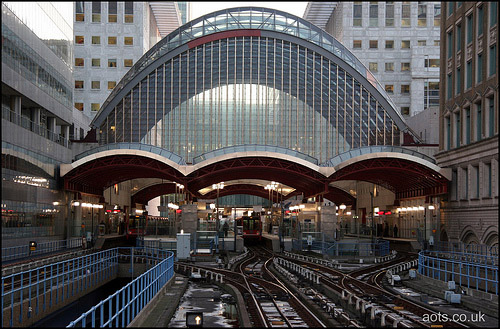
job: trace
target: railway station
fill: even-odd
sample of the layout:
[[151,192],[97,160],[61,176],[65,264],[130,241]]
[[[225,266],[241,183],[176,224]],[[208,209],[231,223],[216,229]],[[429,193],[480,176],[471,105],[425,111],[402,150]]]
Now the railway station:
[[73,327],[379,327],[498,327],[498,230],[480,243],[449,242],[441,211],[453,173],[437,164],[429,148],[408,125],[373,74],[340,42],[310,22],[285,12],[258,7],[243,7],[217,11],[184,24],[157,43],[122,78],[94,118],[89,135],[73,146],[82,150],[69,162],[58,168],[64,192],[55,208],[65,219],[66,240],[46,241],[21,236],[18,244],[2,249],[2,327],[56,326]]

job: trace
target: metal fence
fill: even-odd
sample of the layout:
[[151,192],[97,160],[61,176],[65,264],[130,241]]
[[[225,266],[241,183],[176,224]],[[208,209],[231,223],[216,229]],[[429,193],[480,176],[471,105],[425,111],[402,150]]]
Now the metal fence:
[[483,256],[475,254],[437,251],[419,251],[418,270],[420,274],[436,279],[444,281],[454,281],[460,286],[484,291],[498,295],[498,257]]
[[490,246],[483,244],[469,244],[467,245],[462,242],[440,241],[436,243],[435,249],[440,251],[449,252],[454,252],[471,254],[475,254],[493,257],[498,257],[499,255],[497,246]]
[[36,251],[31,251],[28,244],[17,246],[2,248],[2,262],[4,262],[23,258],[45,254],[66,249],[78,248],[82,247],[82,238],[73,238],[73,239],[50,241],[37,243]]
[[85,327],[89,325],[96,328],[96,318],[100,319],[97,326],[102,327],[109,326],[122,327],[126,327],[160,290],[174,275],[174,257],[173,253],[165,250],[155,249],[154,248],[130,248],[141,252],[141,257],[145,257],[149,260],[158,261],[159,263],[107,298],[103,300],[75,320],[70,323],[67,327]]
[[[90,287],[95,286],[117,274],[118,249],[110,249],[104,251],[47,265],[2,277],[2,285],[1,290],[2,322],[3,326],[17,326],[58,304],[80,293]],[[14,322],[18,315],[18,321]]]
[[140,248],[144,247],[149,248],[154,248],[163,250],[167,250],[175,252],[177,248],[177,242],[174,240],[165,241],[157,240],[150,240],[136,239],[136,246]]
[[[339,242],[335,241],[331,242],[324,241],[318,234],[311,234],[304,233],[301,239],[292,239],[292,248],[295,250],[300,250],[304,251],[306,250],[315,251],[324,255],[337,256],[371,257],[369,256],[378,257],[388,255],[390,251],[389,248],[390,244],[389,241],[383,240],[377,240],[373,243],[369,242],[360,242],[356,240]],[[315,233],[319,232],[311,232]]]

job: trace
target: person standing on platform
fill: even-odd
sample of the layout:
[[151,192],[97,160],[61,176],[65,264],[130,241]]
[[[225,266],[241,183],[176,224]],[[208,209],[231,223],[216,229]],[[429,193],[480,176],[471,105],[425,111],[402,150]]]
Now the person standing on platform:
[[397,237],[398,229],[395,223],[393,230],[393,233],[395,234],[393,234],[395,238]]

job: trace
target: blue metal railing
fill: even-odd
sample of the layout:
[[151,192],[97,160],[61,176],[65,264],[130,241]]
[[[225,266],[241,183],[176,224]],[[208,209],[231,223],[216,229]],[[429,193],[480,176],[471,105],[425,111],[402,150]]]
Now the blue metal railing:
[[[441,251],[420,251],[418,261],[418,270],[420,274],[436,279],[446,281],[454,281],[460,286],[484,291],[498,295],[498,257],[481,256],[480,261],[475,261],[471,262],[471,254],[449,253]],[[478,254],[472,256],[478,257]]]
[[81,248],[82,244],[82,238],[74,238],[72,239],[62,240],[42,242],[38,243],[35,251],[30,251],[28,244],[24,245],[2,248],[2,262],[14,260],[32,256],[36,256],[65,249]]
[[292,248],[296,250],[311,250],[320,252],[325,255],[334,256],[353,256],[362,257],[371,256],[378,257],[388,255],[390,251],[389,248],[390,244],[389,241],[379,240],[373,243],[367,242],[359,242],[355,241],[351,242],[342,242],[312,241],[311,247],[309,249],[306,239],[294,239],[292,242]]
[[[174,275],[174,257],[173,253],[165,250],[147,248],[130,248],[141,252],[141,257],[146,257],[150,260],[154,260],[159,262],[158,264],[116,292],[100,302],[71,323],[66,327],[73,327],[78,326],[85,327],[89,323],[92,327],[96,327],[96,314],[99,319],[99,327],[111,326],[120,327],[126,327],[160,290]],[[105,319],[105,310],[109,311]]]
[[30,270],[5,276],[2,277],[2,285],[1,290],[2,322],[2,326],[19,326],[29,319],[74,296],[85,290],[113,277],[117,274],[118,254],[118,249],[110,249],[104,251],[43,266]]

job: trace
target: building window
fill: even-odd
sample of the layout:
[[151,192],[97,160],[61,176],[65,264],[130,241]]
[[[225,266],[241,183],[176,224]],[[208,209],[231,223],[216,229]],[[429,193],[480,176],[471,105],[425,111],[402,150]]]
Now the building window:
[[77,2],[79,1],[75,2],[75,20],[78,22],[83,22],[85,17],[84,12],[84,2]]
[[111,23],[117,23],[117,2],[115,1],[111,1],[109,2],[108,3],[108,22]]
[[478,54],[477,57],[477,74],[476,72],[477,78],[477,83],[481,82],[482,81],[483,65],[483,58],[482,54]]
[[480,196],[480,177],[479,166],[472,166],[471,169],[472,169],[472,173],[471,177],[473,177],[473,184],[472,188],[473,192],[471,197],[474,199],[478,199]]
[[479,37],[483,35],[483,25],[484,15],[483,6],[479,6],[481,7],[477,7],[477,25],[478,23],[477,30],[477,36]]
[[411,23],[411,3],[409,2],[403,2],[402,6],[401,23],[401,27],[410,27]]
[[410,108],[408,107],[401,107],[401,111],[402,115],[410,115]]
[[369,65],[369,70],[372,72],[378,72],[378,63],[376,62],[370,62]]
[[100,62],[100,58],[92,58],[91,63],[92,61],[92,67],[99,67],[101,66]]
[[493,76],[496,72],[497,51],[496,48],[497,50],[496,44],[493,44],[489,49],[489,76]]
[[452,173],[451,192],[451,197],[453,201],[457,201],[458,199],[458,170],[456,169],[452,169]]
[[361,49],[362,47],[362,40],[353,40],[353,48],[356,49]]
[[405,63],[401,63],[401,71],[409,71],[410,69],[410,63],[406,62]]
[[453,53],[453,33],[454,32],[451,31],[447,32],[447,57],[448,59],[452,57]]
[[410,85],[402,84],[401,87],[401,93],[404,94],[408,94],[410,91]]
[[393,27],[394,25],[394,2],[386,2],[385,21],[385,26],[388,27]]
[[424,81],[424,108],[426,109],[432,106],[439,106],[439,82],[435,81],[434,82],[430,81],[426,81],[425,83]]
[[495,122],[496,124],[495,117],[495,107],[494,98],[493,96],[486,99],[488,99],[488,137],[492,137],[494,135],[495,131]]
[[424,3],[419,3],[418,6],[418,27],[426,27],[427,23],[427,5],[424,1]]
[[452,90],[453,85],[452,84],[452,76],[453,75],[449,74],[447,76],[447,100],[451,99],[453,95]]
[[75,80],[75,89],[84,89],[84,81],[80,80]]
[[498,17],[498,13],[497,2],[495,1],[493,1],[489,3],[490,8],[489,9],[489,26],[492,27],[497,24]]
[[456,93],[457,95],[461,93],[462,89],[461,74],[461,70],[459,66],[456,71]]
[[440,4],[434,4],[434,26],[440,26],[441,6]]
[[454,2],[446,2],[447,10],[447,14],[448,18],[453,12],[454,8]]
[[92,36],[92,44],[95,45],[100,45],[100,36]]
[[440,60],[438,59],[425,59],[424,63],[426,68],[432,67],[433,68],[439,68],[440,66]]
[[117,43],[117,37],[115,36],[108,36],[108,45],[116,45]]
[[389,63],[385,63],[385,71],[388,72],[393,72],[394,70],[394,63],[390,62]]
[[486,193],[483,192],[485,197],[491,197],[492,195],[492,170],[491,163],[485,163],[484,165],[484,169],[485,173],[484,173],[483,177],[485,177],[484,182],[485,189],[484,190]]
[[394,40],[386,40],[385,44],[385,48],[388,49],[394,49]]
[[84,59],[82,58],[75,58],[75,66],[78,67],[83,67],[84,65]]
[[98,103],[91,103],[91,111],[94,112],[99,111],[100,108],[100,104]]
[[378,47],[378,40],[370,40],[369,43],[369,48],[372,49],[377,49]]
[[124,37],[124,45],[133,45],[133,37]]
[[84,36],[80,36],[78,35],[76,36],[75,37],[75,42],[76,44],[80,44],[83,45],[84,43]]
[[456,50],[457,52],[461,51],[461,47],[462,33],[461,24],[458,24],[456,27]]
[[467,27],[466,40],[467,44],[469,44],[472,42],[473,36],[473,16],[471,13],[470,15],[466,17],[466,29]]
[[370,2],[369,9],[369,26],[372,27],[377,27],[378,25],[378,3],[376,2]]
[[447,117],[445,118],[446,134],[446,150],[450,150],[451,148],[451,121],[449,117]]
[[84,104],[79,102],[75,102],[74,105],[74,106],[77,110],[82,111],[84,110]]
[[472,87],[472,61],[468,61],[466,64],[466,90]]
[[117,60],[115,59],[108,59],[108,66],[109,68],[113,68],[117,67]]
[[108,90],[111,90],[116,87],[116,81],[108,81],[107,83],[108,87]]
[[100,89],[100,81],[91,81],[91,89],[97,90],[95,89]]
[[465,145],[467,145],[471,143],[471,123],[470,108],[466,108],[464,112],[465,120]]
[[440,40],[434,40],[433,43],[433,45],[439,47],[440,45]]
[[101,22],[101,2],[99,1],[93,1],[92,4],[92,22]]
[[409,49],[410,47],[410,40],[402,40],[401,43],[401,48],[404,49]]
[[133,23],[134,19],[133,10],[133,6],[134,2],[125,1],[127,2],[124,3],[125,7],[124,14],[125,12],[124,18],[124,22],[127,23]]
[[460,147],[460,115],[459,113],[455,113],[455,146],[456,148]]
[[394,90],[394,85],[390,84],[388,85],[387,83],[385,86],[385,91],[388,93],[393,94]]
[[418,40],[417,43],[418,46],[426,46],[426,40]]
[[124,59],[124,67],[132,67],[133,65],[133,60],[131,59]]
[[482,111],[482,105],[481,103],[477,103],[475,104],[476,110],[476,139],[474,140],[479,141],[482,139],[482,124],[483,120]]

